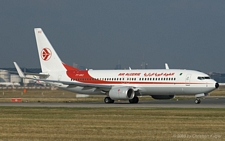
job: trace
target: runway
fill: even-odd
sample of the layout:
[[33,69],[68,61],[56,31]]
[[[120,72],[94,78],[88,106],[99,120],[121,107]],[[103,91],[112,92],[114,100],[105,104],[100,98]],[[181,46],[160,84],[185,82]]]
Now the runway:
[[202,99],[200,104],[196,104],[194,103],[194,99],[183,100],[179,100],[177,101],[176,99],[170,100],[157,100],[143,101],[139,101],[139,103],[135,104],[131,104],[127,101],[117,101],[113,104],[106,104],[103,102],[86,102],[74,103],[76,102],[68,103],[59,103],[61,102],[56,103],[34,102],[26,102],[18,103],[4,102],[0,103],[0,106],[5,106],[24,107],[69,107],[74,108],[72,107],[89,108],[117,108],[115,107],[120,108],[225,108],[225,97],[208,97],[204,99]]

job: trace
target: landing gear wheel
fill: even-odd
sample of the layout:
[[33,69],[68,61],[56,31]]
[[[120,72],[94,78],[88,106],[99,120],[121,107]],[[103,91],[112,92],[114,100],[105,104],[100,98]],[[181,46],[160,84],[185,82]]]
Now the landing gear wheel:
[[104,100],[105,103],[114,103],[114,99],[113,101],[110,97],[105,97]]
[[201,102],[201,100],[200,99],[196,99],[195,102],[195,104],[200,104]]
[[130,103],[138,103],[139,101],[139,99],[136,95],[134,98],[129,100]]

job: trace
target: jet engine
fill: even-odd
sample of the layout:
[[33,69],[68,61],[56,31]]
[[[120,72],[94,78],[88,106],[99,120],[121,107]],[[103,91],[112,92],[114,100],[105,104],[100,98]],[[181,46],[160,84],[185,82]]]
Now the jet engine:
[[116,88],[112,88],[109,92],[109,97],[114,100],[126,100],[133,99],[135,95],[135,93],[132,87],[114,87]]
[[174,98],[174,95],[151,95],[153,99],[170,99]]

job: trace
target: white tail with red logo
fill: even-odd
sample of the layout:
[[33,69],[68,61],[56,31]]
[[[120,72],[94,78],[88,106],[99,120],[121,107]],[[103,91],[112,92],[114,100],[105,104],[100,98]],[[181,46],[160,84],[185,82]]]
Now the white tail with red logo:
[[52,71],[66,71],[65,67],[63,66],[62,62],[55,51],[51,44],[45,35],[41,28],[35,28],[34,30],[37,44],[38,52],[41,66],[42,72],[47,73],[51,72]]

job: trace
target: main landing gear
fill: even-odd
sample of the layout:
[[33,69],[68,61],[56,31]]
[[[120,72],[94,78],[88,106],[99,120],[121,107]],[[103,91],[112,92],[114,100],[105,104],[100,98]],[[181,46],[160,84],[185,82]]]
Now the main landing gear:
[[139,98],[136,96],[134,96],[134,98],[129,100],[130,103],[138,103],[139,102]]
[[198,98],[196,98],[195,103],[196,104],[200,104],[201,102],[202,101]]
[[[114,99],[113,101],[110,97],[106,97],[105,96],[104,101],[106,104],[110,103],[114,103]],[[139,101],[139,99],[136,95],[134,98],[129,100],[130,103],[138,103]]]
[[113,101],[110,97],[105,97],[104,102],[107,103],[114,103],[114,99]]

